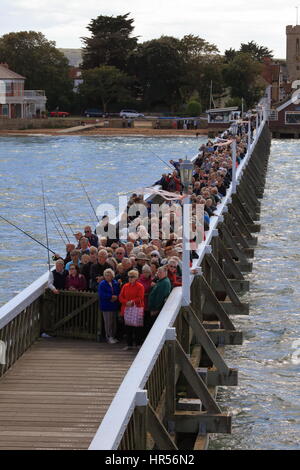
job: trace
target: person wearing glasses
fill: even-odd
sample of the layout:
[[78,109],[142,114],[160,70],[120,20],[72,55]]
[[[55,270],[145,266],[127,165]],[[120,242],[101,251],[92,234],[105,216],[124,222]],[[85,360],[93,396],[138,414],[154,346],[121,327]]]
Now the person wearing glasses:
[[171,283],[172,288],[182,286],[182,282],[181,278],[178,277],[177,274],[178,263],[176,262],[174,258],[172,258],[167,262],[168,277]]
[[92,234],[92,230],[90,226],[86,226],[84,229],[84,232],[85,236],[88,240],[90,244],[90,246],[95,246],[97,249],[99,244],[98,237],[98,236],[93,233]]
[[[139,276],[139,272],[136,270],[130,270],[128,274],[129,282],[122,287],[119,299],[122,305],[121,310],[121,316],[125,317],[124,316],[125,311],[126,307],[131,307],[135,306],[144,309],[144,287],[138,280]],[[135,340],[136,347],[139,348],[142,342],[143,327],[138,327],[125,325],[125,332],[127,336],[127,345],[123,350],[128,350],[133,348],[133,341]]]
[[69,275],[67,276],[65,289],[71,291],[78,291],[85,290],[86,288],[86,280],[85,278],[80,272],[78,265],[72,264],[71,264],[69,268]]

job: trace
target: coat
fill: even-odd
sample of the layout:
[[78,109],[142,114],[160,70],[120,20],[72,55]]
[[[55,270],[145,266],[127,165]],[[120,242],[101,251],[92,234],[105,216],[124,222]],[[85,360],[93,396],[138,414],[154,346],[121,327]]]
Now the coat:
[[168,277],[165,278],[161,279],[160,279],[149,294],[148,307],[150,311],[160,311],[162,308],[164,304],[165,300],[169,295],[171,291],[172,287],[171,288],[171,283]]
[[178,277],[176,273],[172,273],[172,272],[168,270],[168,277],[171,283],[172,288],[182,286],[182,280]]
[[143,285],[145,290],[144,295],[144,309],[147,310],[148,310],[148,297],[151,290],[151,285],[153,281],[151,275],[150,278],[147,278],[142,274],[139,279],[138,282],[139,282]]
[[81,274],[79,274],[74,277],[70,275],[67,276],[65,289],[70,291],[70,287],[72,287],[79,291],[81,290],[85,290],[86,288],[86,281],[85,277]]
[[124,316],[124,311],[126,307],[126,303],[129,301],[133,301],[137,307],[144,307],[144,286],[140,283],[138,281],[133,284],[127,283],[122,287],[119,299],[122,305],[121,310],[121,316]]
[[118,301],[112,302],[111,299],[113,295],[119,296],[120,292],[120,289],[119,284],[116,280],[112,280],[112,286],[105,280],[104,280],[99,283],[98,290],[100,310],[105,312],[106,311],[117,311],[119,308],[119,303]]

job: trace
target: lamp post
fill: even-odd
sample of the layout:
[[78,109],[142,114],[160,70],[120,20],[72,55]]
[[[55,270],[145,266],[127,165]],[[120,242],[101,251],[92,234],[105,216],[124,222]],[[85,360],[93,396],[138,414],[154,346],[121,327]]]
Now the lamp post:
[[188,192],[189,186],[192,182],[193,165],[192,162],[186,159],[180,166],[180,172],[181,182],[184,188],[183,211],[183,248],[182,271],[182,306],[190,306],[190,224],[191,220],[190,215],[190,198]]
[[236,122],[231,125],[232,133],[234,139],[231,145],[232,155],[232,192],[233,194],[236,193],[236,158],[237,152],[236,137],[238,128],[238,124]]

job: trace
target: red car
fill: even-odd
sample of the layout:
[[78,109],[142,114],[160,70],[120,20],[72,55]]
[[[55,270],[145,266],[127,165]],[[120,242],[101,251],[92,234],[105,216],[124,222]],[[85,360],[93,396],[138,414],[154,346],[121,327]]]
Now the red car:
[[50,117],[67,117],[71,114],[70,113],[61,111],[53,111],[51,112],[50,113]]

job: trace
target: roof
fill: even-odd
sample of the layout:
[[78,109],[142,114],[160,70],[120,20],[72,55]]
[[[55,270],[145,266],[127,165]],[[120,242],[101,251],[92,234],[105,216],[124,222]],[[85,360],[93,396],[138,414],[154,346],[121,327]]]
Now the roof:
[[210,109],[206,111],[208,113],[219,112],[217,113],[222,112],[226,112],[237,111],[240,109],[237,107],[229,107],[225,108],[216,108]]
[[0,79],[4,80],[7,79],[20,79],[25,80],[25,77],[22,76],[9,69],[7,65],[5,64],[0,64]]

